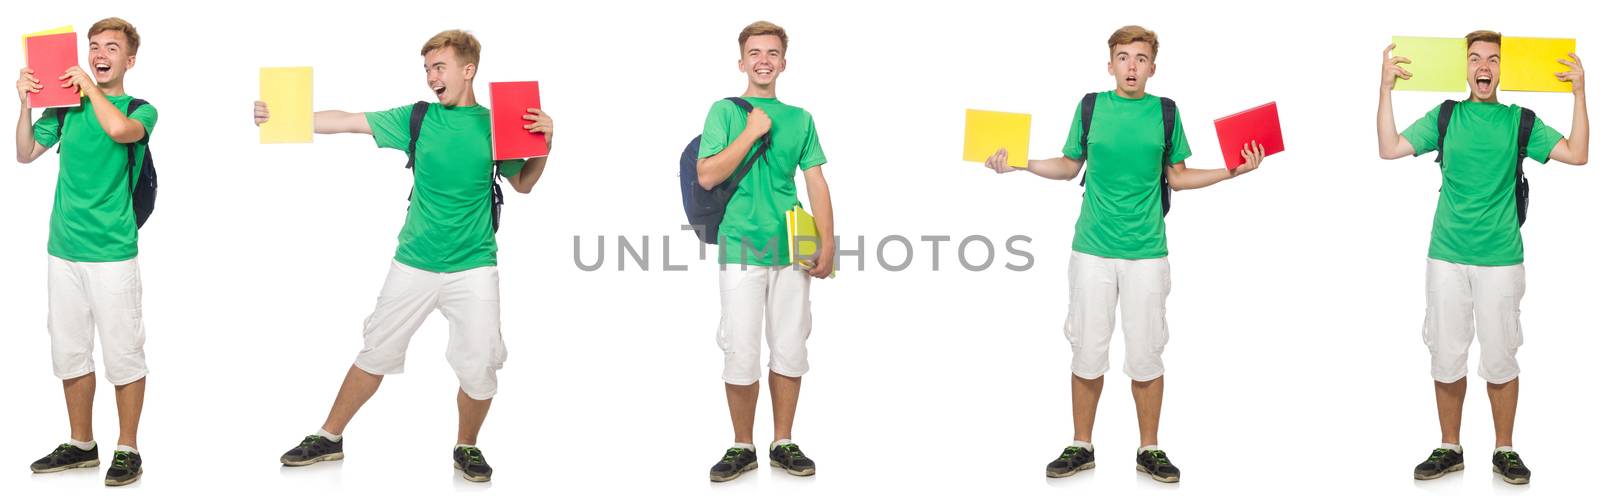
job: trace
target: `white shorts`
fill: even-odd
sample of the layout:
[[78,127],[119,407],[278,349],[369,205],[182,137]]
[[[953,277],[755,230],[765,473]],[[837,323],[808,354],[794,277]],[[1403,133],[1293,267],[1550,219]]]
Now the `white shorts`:
[[772,372],[789,377],[800,377],[809,370],[806,345],[811,329],[809,293],[810,275],[791,266],[762,267],[728,264],[720,266],[721,319],[717,335],[717,343],[724,353],[723,382],[735,385],[755,384],[762,377],[759,364],[762,334],[764,328],[769,351],[768,367]]
[[1467,372],[1468,351],[1475,334],[1480,346],[1479,376],[1490,383],[1503,384],[1518,377],[1520,370],[1515,355],[1523,340],[1520,322],[1520,302],[1526,291],[1524,266],[1520,264],[1509,266],[1474,266],[1429,259],[1427,263],[1427,303],[1423,338],[1432,356],[1431,373],[1436,382],[1453,383],[1465,377]]
[[434,310],[439,310],[451,324],[446,357],[459,379],[461,388],[471,399],[482,400],[491,399],[497,392],[497,371],[502,367],[507,355],[500,328],[499,280],[497,267],[491,266],[450,273],[439,273],[422,270],[394,261],[378,299],[374,312],[365,320],[364,346],[354,362],[357,367],[371,374],[386,375],[403,373],[406,350],[412,336]]
[[137,259],[104,263],[73,262],[50,256],[48,270],[48,329],[50,336],[54,375],[63,380],[77,378],[95,371],[92,354],[96,328],[100,336],[106,379],[114,385],[125,385],[145,377],[148,373],[143,350],[145,332],[142,320],[142,286]]
[[1104,258],[1073,251],[1069,263],[1070,300],[1065,332],[1073,351],[1071,370],[1074,375],[1086,379],[1099,378],[1109,370],[1109,346],[1116,320],[1115,313],[1120,299],[1125,350],[1124,373],[1133,380],[1141,382],[1153,380],[1165,374],[1161,356],[1168,339],[1166,316],[1166,299],[1171,289],[1170,267],[1167,258],[1133,260]]

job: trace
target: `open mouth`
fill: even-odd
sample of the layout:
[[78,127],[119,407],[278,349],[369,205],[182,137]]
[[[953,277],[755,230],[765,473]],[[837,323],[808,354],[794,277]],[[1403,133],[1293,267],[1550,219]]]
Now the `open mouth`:
[[1131,85],[1136,85],[1138,80],[1136,76],[1130,76],[1126,76],[1123,80],[1126,84]]
[[759,76],[769,76],[773,74],[773,69],[769,67],[759,67],[755,69],[755,73]]
[[1487,76],[1478,76],[1474,81],[1479,92],[1488,92],[1492,86],[1491,78]]
[[109,75],[111,68],[110,64],[104,63],[96,63],[93,67],[96,74],[105,75]]
[[442,97],[446,90],[446,87],[442,85],[438,86],[431,88],[437,96]]

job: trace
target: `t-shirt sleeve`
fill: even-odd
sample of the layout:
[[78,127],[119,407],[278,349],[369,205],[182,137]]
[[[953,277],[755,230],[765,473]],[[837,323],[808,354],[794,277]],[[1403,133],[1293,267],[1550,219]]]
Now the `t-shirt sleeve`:
[[735,127],[742,131],[743,125],[734,121],[744,113],[733,101],[719,100],[711,106],[705,121],[702,132],[698,158],[705,158],[713,156],[722,151],[731,143]]
[[1181,118],[1181,113],[1174,107],[1174,127],[1171,138],[1172,144],[1172,150],[1169,163],[1163,165],[1169,165],[1181,162],[1192,156],[1191,150],[1185,134]]
[[497,162],[501,176],[506,177],[511,177],[516,175],[522,171],[527,161],[526,159],[514,159],[510,160],[503,160]]
[[806,113],[807,127],[806,135],[804,147],[800,152],[799,169],[806,170],[824,164],[827,160],[821,147],[814,120],[809,113]]
[[51,109],[42,113],[40,119],[36,121],[33,127],[33,136],[35,141],[44,147],[48,148],[56,144],[60,141],[60,128],[56,116],[58,112],[65,112],[65,109]]
[[365,116],[372,133],[373,138],[378,147],[406,151],[410,142],[410,121],[412,109],[412,105],[406,105],[383,111],[366,113]]
[[1542,164],[1548,162],[1550,153],[1556,145],[1564,138],[1559,132],[1545,124],[1541,119],[1535,117],[1534,125],[1530,136],[1528,148],[1528,157],[1533,159]]
[[1439,149],[1438,122],[1440,111],[1440,106],[1436,106],[1424,116],[1416,121],[1401,134],[1414,148],[1413,156],[1418,156],[1435,151]]
[[1084,159],[1085,153],[1082,146],[1081,137],[1083,131],[1081,127],[1082,122],[1081,117],[1082,106],[1079,104],[1074,112],[1066,142],[1062,150],[1063,156],[1080,161]]
[[158,117],[158,113],[155,107],[152,105],[145,104],[136,109],[132,114],[128,116],[131,120],[139,122],[144,126],[146,139],[153,133]]

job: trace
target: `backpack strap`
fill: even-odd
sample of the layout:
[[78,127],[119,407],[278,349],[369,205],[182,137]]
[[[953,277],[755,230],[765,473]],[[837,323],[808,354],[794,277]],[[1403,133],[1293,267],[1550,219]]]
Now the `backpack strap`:
[[405,167],[409,169],[414,168],[417,142],[418,142],[424,118],[430,107],[429,103],[425,101],[419,101],[413,104],[409,124],[409,142],[407,150],[408,160]]
[[1523,171],[1522,164],[1524,160],[1528,155],[1528,148],[1536,116],[1533,110],[1522,107],[1517,137],[1516,176],[1519,182],[1523,176]]
[[1446,100],[1440,105],[1437,124],[1437,134],[1438,138],[1436,147],[1437,153],[1435,161],[1440,164],[1441,170],[1444,166],[1443,161],[1445,146],[1445,138],[1449,123],[1454,109],[1459,102],[1455,100]]
[[1164,142],[1161,163],[1163,167],[1172,165],[1171,159],[1173,150],[1173,136],[1176,124],[1176,109],[1175,102],[1169,98],[1160,97],[1160,106],[1163,124],[1163,132]]
[[[755,153],[742,163],[731,177],[735,185],[740,184],[742,180],[749,172],[753,167],[755,162],[763,157],[770,147],[771,141],[771,134],[770,130],[767,134],[761,137],[756,146],[757,146]],[[733,103],[748,114],[754,110],[754,106],[749,101],[739,97],[729,97],[724,99]]]
[[[128,187],[131,192],[135,187],[136,171],[142,168],[142,164],[139,163],[137,154],[136,145],[147,145],[149,141],[152,130],[146,128],[146,134],[138,142],[125,145],[126,149],[128,167]],[[131,117],[137,109],[148,104],[145,100],[135,98],[129,102],[126,113],[127,116]]]
[[[56,108],[51,108],[46,110],[46,113],[53,117],[57,124],[57,128],[58,142],[64,135],[64,128],[67,108],[58,107]],[[59,155],[61,152],[61,147],[57,145],[56,151]]]
[[[1083,154],[1081,162],[1086,165],[1088,157],[1088,140],[1091,122],[1094,108],[1098,95],[1097,93],[1089,93],[1084,95],[1080,101],[1079,109],[1080,123],[1080,135],[1079,144]],[[1086,185],[1086,170],[1080,177],[1080,186]]]

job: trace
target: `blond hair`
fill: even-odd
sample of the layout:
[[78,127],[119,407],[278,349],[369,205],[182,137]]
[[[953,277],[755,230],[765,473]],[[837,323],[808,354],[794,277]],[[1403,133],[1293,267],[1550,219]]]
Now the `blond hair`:
[[1159,42],[1155,32],[1138,25],[1129,25],[1116,30],[1107,41],[1110,54],[1115,57],[1115,48],[1119,45],[1126,45],[1138,42],[1147,42],[1151,47],[1151,59],[1155,58],[1159,48]]
[[740,33],[738,39],[741,53],[743,53],[745,44],[748,39],[755,36],[772,35],[777,36],[780,40],[783,52],[787,53],[788,38],[785,29],[773,23],[763,20],[757,21],[745,27]]
[[129,55],[136,55],[140,44],[140,37],[137,31],[133,25],[127,21],[117,17],[111,17],[100,20],[93,24],[88,32],[88,37],[91,38],[102,32],[109,31],[115,31],[123,33],[127,41],[127,45],[126,50]]
[[1497,45],[1501,45],[1502,35],[1498,32],[1487,30],[1477,30],[1466,35],[1465,39],[1468,47],[1477,42],[1488,42]]
[[425,56],[430,52],[444,48],[453,48],[458,59],[464,65],[476,65],[479,61],[481,50],[481,45],[475,36],[463,30],[455,29],[441,32],[429,39],[421,49],[421,55]]

